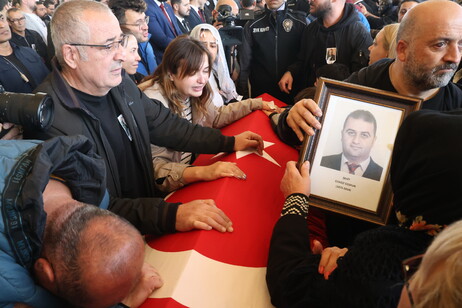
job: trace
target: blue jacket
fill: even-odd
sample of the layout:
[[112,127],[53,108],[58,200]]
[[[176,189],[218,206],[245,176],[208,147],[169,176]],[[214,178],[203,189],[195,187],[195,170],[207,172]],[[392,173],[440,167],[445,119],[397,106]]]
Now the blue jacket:
[[148,30],[151,35],[150,41],[155,53],[156,58],[158,65],[162,60],[163,54],[167,46],[178,34],[182,34],[181,30],[175,21],[176,18],[173,11],[172,7],[168,3],[164,3],[165,8],[175,28],[176,33],[173,31],[169,22],[159,6],[156,4],[154,0],[146,0],[147,8],[146,13],[150,18],[149,25],[148,23],[149,30]]
[[[145,76],[152,75],[157,67],[157,63],[153,48],[151,44],[148,39],[148,41],[139,43],[138,47],[139,45],[138,52],[141,58],[141,61],[140,61],[137,69],[137,73],[139,73]],[[151,38],[151,34],[149,32],[148,36],[149,40]]]
[[199,24],[204,23],[201,19],[199,15],[198,14],[195,9],[191,8],[190,10],[190,14],[184,18],[189,22],[189,23],[191,30],[196,26]]
[[15,67],[3,57],[0,57],[0,83],[6,91],[20,93],[31,93],[45,78],[48,75],[49,71],[40,56],[32,49],[28,47],[18,46],[11,42],[10,43],[14,54],[19,61],[25,66],[34,79],[26,82],[22,79],[19,73]]
[[37,308],[50,308],[67,306],[61,300],[40,286],[36,285],[30,272],[35,261],[40,255],[46,219],[46,214],[43,208],[42,193],[52,174],[65,180],[72,193],[74,198],[89,204],[100,204],[101,200],[106,199],[105,190],[103,184],[105,180],[104,162],[94,154],[91,142],[83,136],[53,138],[45,142],[27,140],[21,141],[0,140],[0,276],[0,307],[13,307],[14,303],[21,302]]

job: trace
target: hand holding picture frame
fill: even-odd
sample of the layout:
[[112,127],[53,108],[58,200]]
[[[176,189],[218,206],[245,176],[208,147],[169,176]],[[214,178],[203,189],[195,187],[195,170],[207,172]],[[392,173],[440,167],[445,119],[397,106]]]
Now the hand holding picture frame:
[[394,141],[399,128],[404,119],[409,113],[420,109],[423,100],[404,96],[398,94],[329,79],[321,78],[317,90],[315,100],[323,112],[323,116],[320,120],[322,128],[309,138],[305,138],[300,155],[299,164],[309,159],[311,166],[311,188],[310,205],[363,220],[382,225],[386,224],[392,208],[392,192],[389,176],[389,172]]

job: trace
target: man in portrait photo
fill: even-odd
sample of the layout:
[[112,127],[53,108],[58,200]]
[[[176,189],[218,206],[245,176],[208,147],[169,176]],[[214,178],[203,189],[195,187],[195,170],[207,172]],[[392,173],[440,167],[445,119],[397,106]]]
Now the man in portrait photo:
[[375,142],[376,138],[377,123],[375,117],[371,112],[364,110],[355,110],[348,115],[346,119],[341,133],[342,149],[342,153],[334,155],[326,156],[322,157],[320,165],[329,168],[378,181],[380,180],[383,168],[373,161],[370,155],[371,150]]

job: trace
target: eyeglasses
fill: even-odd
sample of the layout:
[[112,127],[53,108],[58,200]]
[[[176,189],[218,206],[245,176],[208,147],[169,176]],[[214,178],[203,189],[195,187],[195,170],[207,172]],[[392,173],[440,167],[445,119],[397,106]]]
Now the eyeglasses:
[[8,22],[9,21],[13,23],[17,23],[18,24],[25,21],[25,17],[20,17],[22,18],[18,18],[12,19],[8,18]]
[[141,31],[141,27],[144,25],[147,25],[149,22],[149,18],[150,20],[149,16],[145,16],[144,20],[140,20],[133,24],[123,23],[125,24],[121,24],[119,25],[130,26],[135,26],[139,28]]
[[112,42],[112,43],[107,44],[103,45],[93,44],[71,43],[68,43],[68,45],[75,46],[83,46],[88,47],[101,48],[109,54],[115,52],[121,45],[124,49],[127,45],[128,41],[128,36],[126,35],[122,35],[121,40]]
[[406,259],[402,262],[402,268],[403,272],[404,282],[411,307],[415,306],[413,297],[411,291],[409,287],[409,280],[418,269],[422,260],[423,256],[423,254],[419,255],[417,255],[413,257]]

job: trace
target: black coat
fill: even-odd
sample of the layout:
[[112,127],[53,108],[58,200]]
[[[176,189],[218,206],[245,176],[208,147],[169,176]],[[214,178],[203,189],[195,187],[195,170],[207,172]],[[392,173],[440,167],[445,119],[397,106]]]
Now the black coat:
[[332,307],[353,308],[388,307],[396,307],[403,284],[402,267],[402,260],[423,253],[431,241],[432,237],[423,232],[413,231],[395,226],[384,226],[361,233],[355,240],[345,256],[337,261],[338,265],[326,281],[318,271],[320,256],[311,254],[308,228],[306,220],[300,215],[284,215],[279,219],[274,228],[271,240],[268,261],[266,279],[272,303],[279,308],[300,308],[305,307],[328,308]]
[[282,76],[296,57],[301,45],[300,39],[306,27],[306,22],[305,15],[299,12],[295,12],[287,8],[283,11],[278,11],[277,22],[274,18],[271,11],[267,9],[246,24],[244,30],[244,39],[239,53],[241,70],[238,82],[238,92],[246,97],[248,96],[247,84],[249,79],[252,91],[251,97],[255,97],[264,93],[268,93],[273,96],[291,105],[293,98],[280,91],[278,83]]
[[153,169],[150,144],[154,144],[182,151],[198,153],[208,153],[229,152],[233,150],[234,144],[234,137],[227,137],[222,135],[219,130],[194,125],[172,113],[159,102],[148,98],[136,86],[130,78],[124,77],[120,85],[111,89],[108,93],[124,117],[132,136],[135,149],[135,155],[142,167],[144,173],[135,175],[143,178],[148,194],[137,199],[120,199],[125,198],[120,187],[118,165],[112,148],[102,129],[97,116],[91,114],[81,106],[79,101],[69,85],[61,74],[57,62],[55,62],[53,71],[36,90],[47,93],[52,97],[54,108],[54,120],[48,132],[28,131],[24,132],[26,137],[44,140],[54,136],[65,135],[84,135],[94,143],[96,151],[105,161],[107,173],[107,187],[112,197],[109,209],[128,220],[143,233],[159,234],[175,231],[175,220],[178,204],[170,204],[155,196]]
[[369,46],[372,45],[372,39],[370,34],[359,20],[358,13],[352,4],[346,3],[344,10],[343,15],[339,22],[327,28],[323,26],[323,20],[319,18],[308,25],[301,40],[301,48],[296,60],[287,70],[290,71],[295,82],[295,91],[314,85],[315,79],[315,73],[318,68],[327,64],[325,58],[327,47],[332,48],[338,48],[336,53],[337,59],[335,63],[339,63],[347,65],[352,73],[367,65],[369,56]]
[[12,35],[10,42],[12,42],[19,46],[29,47],[35,50],[46,63],[47,59],[48,59],[47,46],[43,40],[43,39],[39,33],[33,30],[25,29],[25,37],[22,36],[12,31],[11,33]]

